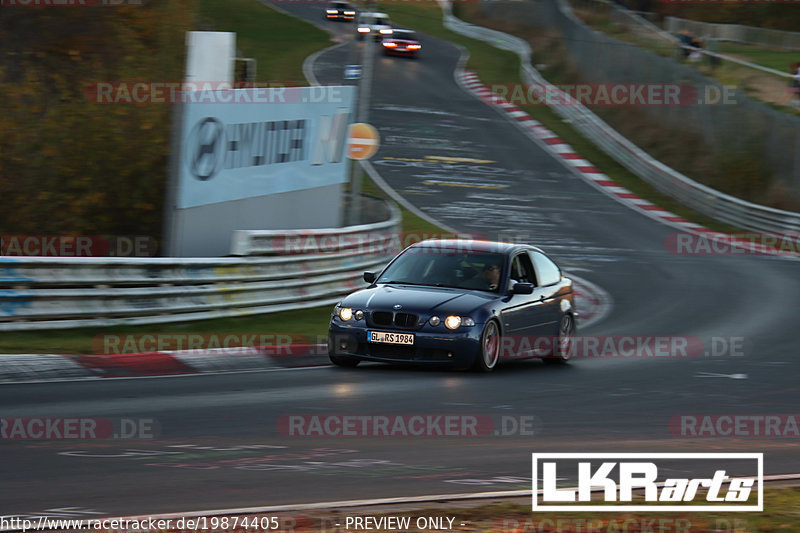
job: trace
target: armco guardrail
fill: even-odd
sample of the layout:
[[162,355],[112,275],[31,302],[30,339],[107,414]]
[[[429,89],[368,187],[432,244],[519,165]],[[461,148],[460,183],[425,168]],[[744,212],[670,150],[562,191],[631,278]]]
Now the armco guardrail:
[[[651,157],[578,102],[574,101],[569,105],[553,105],[552,109],[621,164],[662,192],[705,215],[741,228],[759,232],[784,234],[800,232],[800,214],[766,207],[741,200],[698,183]],[[450,3],[440,0],[444,14],[445,27],[470,37],[486,41],[499,48],[515,52],[521,57],[523,81],[527,84],[537,84],[550,85],[530,63],[531,53],[528,43],[521,39],[495,30],[466,23],[452,15]],[[580,23],[563,0],[559,0],[560,8],[565,15]],[[553,86],[553,90],[559,94],[558,101],[568,101],[571,97]]]
[[386,249],[394,239],[398,223],[393,217],[384,222],[366,225],[360,225],[341,228],[310,230],[238,230],[233,232],[231,255],[239,256],[301,253],[305,249],[316,248],[325,250],[334,249],[342,251],[357,250]]
[[348,238],[332,238],[323,249],[306,247],[290,251],[289,255],[257,256],[237,258],[154,258],[138,259],[112,258],[0,257],[0,331],[148,324],[259,314],[331,304],[360,286],[363,270],[380,270],[397,251],[389,240],[375,243],[369,247],[335,246],[336,241],[346,243],[362,234],[367,241],[376,232],[399,232],[401,219],[398,208],[390,206],[390,217],[385,221],[353,227],[315,231],[331,236],[344,235]]

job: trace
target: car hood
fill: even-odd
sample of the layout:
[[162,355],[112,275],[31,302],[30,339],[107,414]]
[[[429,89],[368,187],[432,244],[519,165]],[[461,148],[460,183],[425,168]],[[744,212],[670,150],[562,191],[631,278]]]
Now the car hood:
[[462,289],[458,289],[439,287],[422,287],[395,284],[391,285],[380,285],[361,290],[348,296],[343,300],[341,306],[359,308],[365,310],[393,310],[394,306],[399,304],[402,311],[411,312],[422,315],[435,314],[467,314],[495,299],[497,295],[480,291],[466,291]]

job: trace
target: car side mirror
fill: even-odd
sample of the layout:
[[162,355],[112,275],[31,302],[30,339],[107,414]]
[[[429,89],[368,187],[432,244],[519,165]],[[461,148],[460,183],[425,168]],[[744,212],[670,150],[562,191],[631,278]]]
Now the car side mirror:
[[363,273],[363,277],[364,281],[368,283],[372,283],[374,282],[376,278],[376,273],[367,271]]
[[520,282],[515,284],[512,288],[511,293],[514,294],[532,294],[534,287],[532,283],[524,283]]

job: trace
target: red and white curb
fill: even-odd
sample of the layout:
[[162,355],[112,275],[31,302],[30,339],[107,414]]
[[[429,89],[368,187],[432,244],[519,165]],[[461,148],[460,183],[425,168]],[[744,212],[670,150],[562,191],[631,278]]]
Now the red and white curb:
[[[27,382],[43,382],[88,379],[121,378],[184,375],[320,366],[329,364],[327,344],[292,344],[288,345],[270,345],[170,351],[166,350],[137,353],[75,355],[71,354],[0,354],[0,384]],[[579,326],[585,327],[603,318],[611,308],[611,297],[603,289],[583,278],[570,274],[574,282],[575,306],[579,313]]]
[[[738,247],[752,252],[773,255],[787,255],[785,251],[780,250],[742,238],[715,231],[685,219],[660,207],[622,187],[583,158],[568,144],[561,139],[556,134],[533,119],[522,109],[490,91],[480,80],[475,73],[467,71],[459,71],[457,78],[461,85],[474,94],[483,102],[504,112],[507,117],[514,121],[525,131],[542,144],[559,159],[577,171],[579,175],[588,182],[623,204],[649,217],[687,232],[697,234],[713,241],[723,241],[727,245]],[[794,252],[788,255],[798,256]]]
[[77,355],[47,354],[0,354],[0,383],[67,380],[94,378],[114,378],[180,375],[261,370],[279,368],[290,368],[328,364],[327,345],[292,345],[291,346],[265,347],[225,348],[211,350],[194,350],[115,354]]
[[[161,351],[141,353],[72,355],[60,354],[0,354],[0,383],[41,382],[88,379],[145,377],[251,371],[329,365],[326,344],[295,344],[291,345],[172,351]],[[585,327],[603,318],[611,308],[611,297],[603,290],[589,281],[570,274],[574,282],[575,305],[579,313],[579,326]]]
[[599,321],[603,318],[611,311],[613,303],[610,295],[604,290],[595,284],[571,273],[566,273],[573,281],[573,291],[575,303],[575,307],[579,315],[577,321],[579,328],[585,328]]

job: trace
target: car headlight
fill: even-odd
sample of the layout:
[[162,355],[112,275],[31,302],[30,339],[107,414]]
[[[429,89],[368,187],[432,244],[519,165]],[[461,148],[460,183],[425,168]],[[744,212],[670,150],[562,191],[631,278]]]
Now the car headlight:
[[[465,317],[455,316],[451,315],[446,318],[444,322],[445,326],[449,329],[453,330],[457,329],[462,326],[467,327],[474,326],[475,324],[474,320],[469,317]],[[438,317],[431,317],[431,324],[435,325],[439,323]],[[433,324],[433,318],[436,318],[436,324]]]
[[347,321],[351,319],[353,315],[353,311],[351,308],[343,307],[339,309],[339,316],[341,320],[346,321]]
[[412,44],[407,46],[407,49],[412,50],[416,50],[421,48],[421,46],[419,45]]
[[462,321],[460,316],[453,316],[451,315],[446,318],[444,322],[446,327],[449,329],[454,330],[460,327]]
[[437,326],[441,323],[441,319],[437,316],[431,316],[429,320],[430,325],[433,326]]
[[379,30],[380,34],[385,35],[389,35],[393,33],[393,30],[389,29],[383,29]]
[[348,16],[353,16],[355,15],[355,11],[344,11],[344,14]]
[[327,12],[327,14],[337,14],[338,12],[337,10],[333,9],[328,9]]
[[357,31],[360,33],[367,33],[371,30],[367,27],[359,27]]

